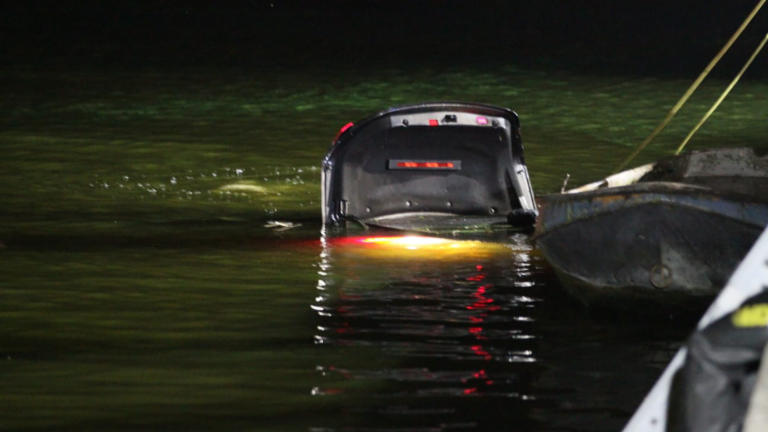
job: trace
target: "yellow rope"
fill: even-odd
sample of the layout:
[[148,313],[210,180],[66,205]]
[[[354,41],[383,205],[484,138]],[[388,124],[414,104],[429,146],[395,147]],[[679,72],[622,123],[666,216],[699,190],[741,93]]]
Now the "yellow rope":
[[724,92],[710,109],[695,127],[690,132],[675,152],[676,156],[680,153],[691,138],[708,119],[711,115],[718,107],[727,96],[753,61],[758,54],[762,49],[768,40],[768,33],[766,36],[740,71]]
[[660,133],[676,114],[709,73],[719,61],[751,21],[756,14],[767,0],[760,0],[758,4],[725,45],[709,64],[672,109],[670,111],[665,118],[647,138],[634,150],[632,154],[621,163],[616,169],[614,173],[618,172],[622,169],[632,160]]

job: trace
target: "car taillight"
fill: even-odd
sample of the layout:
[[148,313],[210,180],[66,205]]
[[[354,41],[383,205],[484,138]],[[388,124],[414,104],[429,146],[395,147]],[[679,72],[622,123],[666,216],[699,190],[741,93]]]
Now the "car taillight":
[[391,170],[406,170],[410,169],[419,170],[461,170],[461,160],[406,160],[402,160],[388,160],[388,168]]
[[354,125],[354,123],[353,122],[349,122],[343,126],[333,140],[332,144],[336,142],[341,135],[348,129]]

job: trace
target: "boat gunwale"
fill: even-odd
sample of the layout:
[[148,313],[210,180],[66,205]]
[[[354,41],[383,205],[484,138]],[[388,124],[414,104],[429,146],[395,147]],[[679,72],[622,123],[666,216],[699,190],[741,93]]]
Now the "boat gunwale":
[[[640,206],[665,204],[675,207],[685,208],[725,218],[756,227],[763,228],[768,220],[768,200],[752,196],[746,196],[734,193],[723,193],[701,186],[671,182],[649,182],[611,188],[606,188],[575,194],[561,194],[542,196],[539,207],[547,210],[541,212],[532,239],[537,240],[574,223],[613,212],[635,208]],[[581,212],[574,212],[566,217],[558,216],[553,220],[552,213],[562,213],[562,211],[552,211],[552,205],[568,206],[568,204],[582,204],[584,208]],[[722,211],[710,206],[700,206],[695,203],[725,201],[729,209]],[[616,197],[601,206],[594,206],[594,199],[605,200],[611,196]],[[757,215],[750,217],[744,207],[756,207]],[[683,200],[673,199],[680,196]]]

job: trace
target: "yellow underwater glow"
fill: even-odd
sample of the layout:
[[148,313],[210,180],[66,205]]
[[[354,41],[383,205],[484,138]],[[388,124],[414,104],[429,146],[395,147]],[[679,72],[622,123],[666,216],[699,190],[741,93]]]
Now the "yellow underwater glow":
[[460,255],[487,254],[504,249],[498,245],[476,241],[459,240],[415,235],[407,235],[405,236],[379,236],[348,238],[337,245],[346,245],[345,250],[372,256],[400,258],[414,258],[421,257],[435,259],[440,259]]
[[422,246],[445,245],[450,243],[450,247],[460,247],[460,242],[444,239],[431,237],[411,236],[403,236],[401,237],[370,237],[362,239],[361,243],[387,244],[390,245],[400,245],[409,248]]
[[[366,236],[330,237],[323,242],[323,257],[328,260],[324,273],[332,273],[353,279],[361,279],[383,277],[395,277],[407,279],[428,272],[443,270],[448,272],[452,268],[463,268],[468,265],[484,265],[488,259],[513,259],[517,253],[506,244],[473,240],[461,240],[448,237],[442,238],[416,234],[396,235],[392,233],[376,233]],[[527,254],[528,250],[520,252]]]

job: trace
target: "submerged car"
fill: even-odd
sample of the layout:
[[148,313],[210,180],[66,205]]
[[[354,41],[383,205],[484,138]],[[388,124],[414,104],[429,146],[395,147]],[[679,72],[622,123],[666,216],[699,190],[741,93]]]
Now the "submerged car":
[[531,227],[535,222],[537,213],[533,192],[525,163],[518,116],[509,109],[474,103],[427,103],[388,109],[359,122],[347,124],[340,132],[323,162],[322,179],[322,213],[324,225],[338,225],[350,220],[360,224],[399,228],[435,224],[489,223],[506,222],[514,226]]

